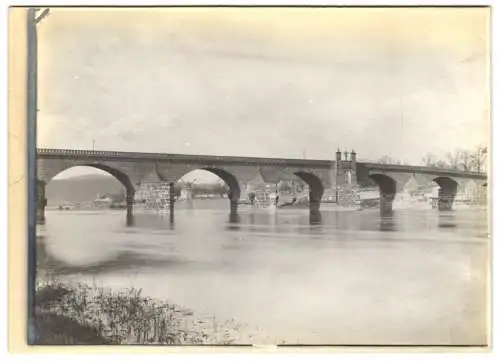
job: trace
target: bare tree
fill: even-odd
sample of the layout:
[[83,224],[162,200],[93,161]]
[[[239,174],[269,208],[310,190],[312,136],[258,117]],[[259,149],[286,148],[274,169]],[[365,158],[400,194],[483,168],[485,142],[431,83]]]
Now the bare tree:
[[456,150],[453,152],[448,152],[446,155],[447,160],[448,158],[448,166],[452,169],[456,169],[458,170],[459,168],[461,156],[461,152],[460,150]]
[[472,169],[473,165],[473,157],[469,151],[465,150],[461,150],[459,154],[460,156],[460,168],[465,171],[469,171]]
[[422,161],[423,165],[428,166],[435,166],[437,159],[435,155],[431,153],[427,153],[422,159]]
[[475,151],[471,153],[471,160],[472,158],[471,166],[471,170],[478,171],[476,172],[486,171],[485,164],[486,166],[488,150],[486,146],[478,146]]
[[430,166],[433,166],[437,168],[447,169],[451,167],[446,163],[446,162],[442,160],[440,160],[436,161],[433,165]]
[[383,156],[382,157],[378,159],[378,162],[382,164],[389,164],[389,160],[390,160],[389,156],[385,155]]
[[435,155],[428,153],[422,158],[423,165],[434,167],[468,171],[482,171],[487,158],[487,148],[483,146],[479,146],[473,151],[458,149],[452,152],[448,152],[446,155],[446,161],[438,159]]
[[383,155],[378,161],[378,163],[383,164],[395,164],[400,165],[401,163],[401,161],[396,159],[394,159],[387,155]]

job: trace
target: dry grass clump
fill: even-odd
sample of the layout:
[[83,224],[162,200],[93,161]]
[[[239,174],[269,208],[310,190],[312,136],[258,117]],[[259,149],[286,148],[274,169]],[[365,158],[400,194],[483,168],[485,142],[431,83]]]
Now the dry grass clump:
[[159,344],[182,345],[214,344],[221,345],[231,344],[238,338],[240,325],[231,320],[218,324],[215,319],[205,320],[197,319],[192,312],[174,304],[141,296],[141,289],[130,288],[116,292],[109,289],[90,287],[82,284],[74,285],[64,284],[60,282],[50,282],[38,285],[35,296],[35,344]]

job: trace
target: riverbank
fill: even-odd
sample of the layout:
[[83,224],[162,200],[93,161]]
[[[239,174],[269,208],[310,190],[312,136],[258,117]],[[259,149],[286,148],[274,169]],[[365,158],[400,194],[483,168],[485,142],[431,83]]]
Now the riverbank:
[[193,312],[170,302],[157,300],[142,296],[140,289],[130,288],[119,291],[80,284],[71,284],[58,281],[43,282],[37,286],[35,294],[35,344],[52,345],[70,344],[91,345],[114,344],[155,344],[178,345],[225,345],[234,343],[238,335],[238,324],[233,321],[227,321],[221,324],[214,320],[210,321],[197,319]]

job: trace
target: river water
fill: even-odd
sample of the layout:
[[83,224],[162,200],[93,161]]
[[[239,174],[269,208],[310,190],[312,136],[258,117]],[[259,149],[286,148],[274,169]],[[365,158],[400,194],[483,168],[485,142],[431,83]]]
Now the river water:
[[134,227],[126,227],[124,211],[46,211],[47,223],[39,229],[38,251],[39,269],[50,267],[59,278],[114,288],[142,288],[143,295],[170,300],[193,310],[201,316],[215,316],[217,320],[234,319],[245,326],[239,342],[267,344],[382,344],[467,345],[486,344],[487,286],[489,263],[489,242],[486,210],[475,208],[444,212],[430,209],[395,210],[392,216],[381,218],[377,210],[349,211],[322,211],[320,216],[310,217],[307,210],[285,210],[249,209],[240,211],[237,221],[229,218],[227,201],[195,201],[195,208],[177,208],[173,224],[167,215],[136,214]]

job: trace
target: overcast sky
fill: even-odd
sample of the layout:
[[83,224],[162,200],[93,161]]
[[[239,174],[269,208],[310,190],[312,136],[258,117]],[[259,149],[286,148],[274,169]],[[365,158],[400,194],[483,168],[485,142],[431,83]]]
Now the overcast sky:
[[441,154],[457,148],[473,148],[489,141],[489,13],[487,9],[255,9],[192,9],[110,10],[53,9],[39,26],[39,99],[38,144],[42,147],[91,149],[95,139],[96,149],[108,150],[276,157],[332,159],[337,148],[357,150],[360,158],[373,159],[386,155],[417,165],[426,152]]

